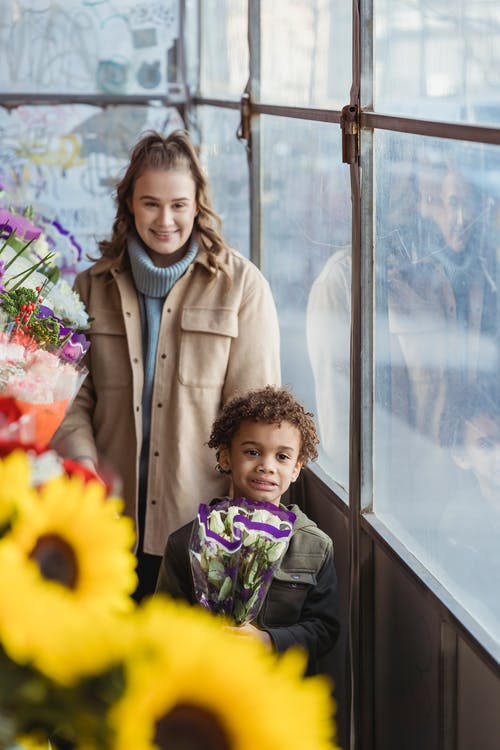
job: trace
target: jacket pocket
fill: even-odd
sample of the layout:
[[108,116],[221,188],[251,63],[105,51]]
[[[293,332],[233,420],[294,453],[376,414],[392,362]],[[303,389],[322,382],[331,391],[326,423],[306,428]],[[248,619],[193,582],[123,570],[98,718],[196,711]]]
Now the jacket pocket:
[[179,358],[179,380],[183,385],[198,387],[221,387],[225,378],[232,340],[238,336],[238,321],[236,311],[232,309],[218,308],[187,307],[182,310],[181,323],[181,334]]
[[280,569],[275,572],[264,606],[263,621],[270,626],[282,626],[294,624],[299,622],[304,604],[309,593],[316,584],[316,575],[312,572],[296,570],[286,571]]
[[131,373],[124,321],[121,312],[105,310],[94,311],[95,318],[91,325],[90,336],[91,343],[90,350],[91,373],[96,390],[106,388],[111,389],[129,387],[131,383]]

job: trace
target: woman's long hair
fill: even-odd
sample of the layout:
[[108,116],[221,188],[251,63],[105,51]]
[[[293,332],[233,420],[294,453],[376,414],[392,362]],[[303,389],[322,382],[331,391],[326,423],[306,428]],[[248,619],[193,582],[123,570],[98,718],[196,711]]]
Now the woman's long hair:
[[111,239],[100,241],[99,247],[103,256],[110,258],[119,258],[125,252],[127,235],[135,228],[134,218],[128,206],[128,200],[131,199],[136,181],[146,170],[185,170],[190,173],[195,183],[195,196],[198,210],[193,230],[200,247],[208,251],[209,260],[214,269],[220,267],[217,256],[226,245],[221,233],[221,220],[212,207],[206,178],[197,155],[186,131],[177,129],[166,137],[155,131],[150,131],[136,144],[131,153],[129,164],[124,175],[116,187],[116,198],[117,210],[112,229]]

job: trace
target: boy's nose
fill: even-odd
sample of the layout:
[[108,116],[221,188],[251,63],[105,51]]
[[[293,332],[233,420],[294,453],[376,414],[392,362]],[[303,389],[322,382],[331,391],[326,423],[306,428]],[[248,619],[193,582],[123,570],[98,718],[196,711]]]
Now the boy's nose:
[[460,227],[463,227],[464,223],[464,209],[462,205],[461,204],[457,206],[456,213],[456,225]]

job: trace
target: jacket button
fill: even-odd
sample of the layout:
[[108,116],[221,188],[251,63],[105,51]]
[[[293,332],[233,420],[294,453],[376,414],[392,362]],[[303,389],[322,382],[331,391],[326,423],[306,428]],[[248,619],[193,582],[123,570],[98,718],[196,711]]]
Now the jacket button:
[[164,353],[162,353],[161,356],[162,359],[164,359],[168,356]]
[[158,457],[160,455],[158,451],[155,451],[154,454],[155,457]]
[[127,310],[125,314],[127,317],[131,317],[131,313],[128,311]]
[[136,363],[138,363],[139,359],[138,361],[138,358],[133,358],[133,362]]
[[136,412],[139,412],[140,408],[139,406],[136,406]]
[[151,503],[153,505],[155,505],[156,504],[156,500],[152,500]]
[[160,408],[164,405],[161,403],[159,403],[157,404],[158,408]]

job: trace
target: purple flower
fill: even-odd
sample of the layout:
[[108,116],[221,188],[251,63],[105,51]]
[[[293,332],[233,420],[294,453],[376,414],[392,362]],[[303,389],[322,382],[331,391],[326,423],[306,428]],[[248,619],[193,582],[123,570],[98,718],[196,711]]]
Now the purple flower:
[[[50,317],[60,320],[55,315],[52,309],[47,306],[43,305],[39,305],[37,312],[37,318],[41,320]],[[64,329],[66,333],[67,336],[71,329]]]
[[10,234],[15,231],[17,237],[22,238],[28,241],[36,239],[42,234],[42,229],[32,224],[32,223],[27,217],[14,214],[6,209],[0,209],[0,226],[2,230]]
[[[64,344],[61,350],[61,356],[65,359],[76,363],[80,361],[88,350],[90,345],[90,343],[83,334],[74,332]],[[61,328],[60,335],[64,331],[70,332],[71,329],[67,329]]]

